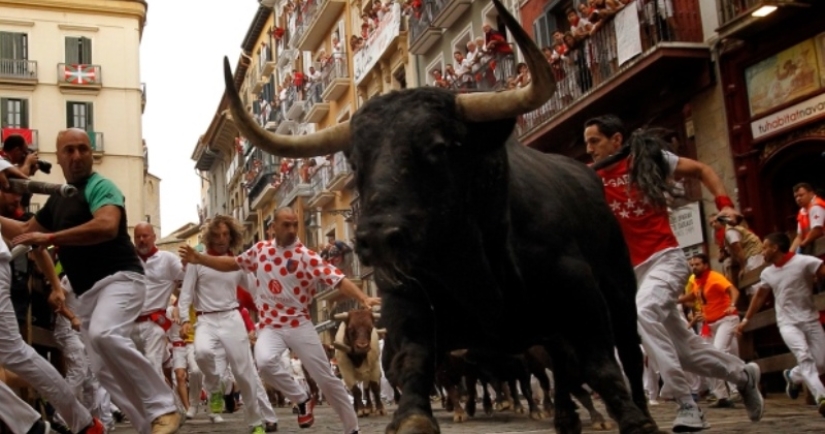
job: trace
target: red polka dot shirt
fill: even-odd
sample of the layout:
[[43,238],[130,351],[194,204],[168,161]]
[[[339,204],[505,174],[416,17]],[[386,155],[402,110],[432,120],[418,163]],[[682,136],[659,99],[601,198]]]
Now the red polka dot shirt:
[[287,247],[279,246],[272,240],[258,243],[235,259],[243,270],[253,273],[255,277],[252,290],[259,315],[259,328],[270,327],[277,328],[294,328],[310,320],[309,307],[320,283],[333,288],[338,285],[344,277],[342,272],[322,259],[317,253],[307,248],[299,241]]

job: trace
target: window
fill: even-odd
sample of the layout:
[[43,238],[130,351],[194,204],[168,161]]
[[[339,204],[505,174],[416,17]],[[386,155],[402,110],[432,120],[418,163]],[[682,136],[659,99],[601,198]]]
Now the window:
[[28,114],[27,99],[0,98],[0,109],[2,128],[28,128]]
[[66,63],[71,64],[83,64],[85,65],[92,64],[92,60],[91,39],[84,37],[66,37],[65,41],[66,49]]
[[559,1],[551,2],[550,6],[533,22],[533,30],[534,40],[540,48],[548,47],[552,47],[554,42],[552,36],[554,32],[558,30],[564,32],[568,30],[570,26],[567,20],[565,12],[568,8],[576,8],[578,4],[583,3],[583,1],[575,0],[563,0]]
[[27,34],[23,33],[0,32],[0,59],[13,60],[28,60]]
[[89,102],[67,102],[67,128],[79,128],[89,132],[93,132],[93,103]]

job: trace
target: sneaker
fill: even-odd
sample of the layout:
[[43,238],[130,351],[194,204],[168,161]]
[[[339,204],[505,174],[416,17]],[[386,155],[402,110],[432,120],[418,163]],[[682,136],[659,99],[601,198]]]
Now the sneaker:
[[251,430],[251,434],[265,434],[265,431],[263,426],[259,425],[257,426],[256,426]]
[[210,409],[211,413],[215,414],[223,412],[224,405],[223,394],[219,392],[215,392],[210,395],[209,401]]
[[799,385],[795,384],[791,378],[791,369],[787,369],[783,371],[783,377],[786,382],[786,393],[789,398],[793,400],[798,399],[800,393],[800,389]]
[[189,407],[189,408],[186,412],[186,418],[188,419],[194,419],[197,413],[197,405],[193,405]]
[[720,409],[725,408],[735,408],[735,405],[733,401],[727,398],[722,398],[720,399],[719,399],[713,404],[708,407],[713,408]]
[[705,429],[706,422],[704,421],[704,417],[698,406],[686,404],[681,404],[675,418],[673,425],[673,432],[696,432]]
[[81,431],[80,434],[106,434],[106,429],[102,422],[98,418],[93,418],[92,423]]
[[31,427],[27,434],[50,434],[51,430],[51,426],[50,426],[49,422],[45,421],[39,418]]
[[746,385],[736,387],[743,399],[744,405],[748,414],[749,419],[754,422],[761,420],[764,413],[764,401],[759,389],[759,385],[761,374],[759,366],[752,362],[746,365],[744,371],[748,378]]
[[656,406],[660,405],[659,401],[654,399],[655,400],[649,400],[648,403],[649,406]]
[[225,421],[224,420],[220,414],[216,414],[214,413],[209,415],[211,423],[222,423]]
[[825,396],[821,397],[817,400],[818,406],[818,411],[824,418],[825,416]]
[[314,407],[314,400],[315,399],[311,398],[304,402],[305,403],[298,404],[298,423],[300,428],[307,428],[311,427],[314,423],[314,417],[313,413]]
[[123,412],[119,410],[116,410],[112,412],[113,419],[114,418],[117,423],[122,423],[126,420],[126,416]]
[[278,426],[277,422],[266,422],[265,425],[265,432],[269,433],[278,431]]
[[173,434],[177,432],[180,427],[182,418],[180,414],[176,412],[173,412],[166,414],[159,417],[154,420],[151,425],[152,429],[151,434]]

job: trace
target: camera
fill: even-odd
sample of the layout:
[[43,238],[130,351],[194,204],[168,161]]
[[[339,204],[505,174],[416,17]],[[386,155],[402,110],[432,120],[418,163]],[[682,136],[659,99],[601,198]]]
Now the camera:
[[45,173],[46,174],[50,174],[52,166],[52,163],[46,161],[40,160],[39,159],[36,163],[39,170]]

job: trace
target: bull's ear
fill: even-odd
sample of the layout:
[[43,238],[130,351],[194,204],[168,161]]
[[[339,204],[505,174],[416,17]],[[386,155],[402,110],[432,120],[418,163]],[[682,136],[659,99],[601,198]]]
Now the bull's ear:
[[465,145],[471,150],[490,151],[502,148],[513,132],[517,120],[513,118],[483,122],[467,122],[467,139]]

